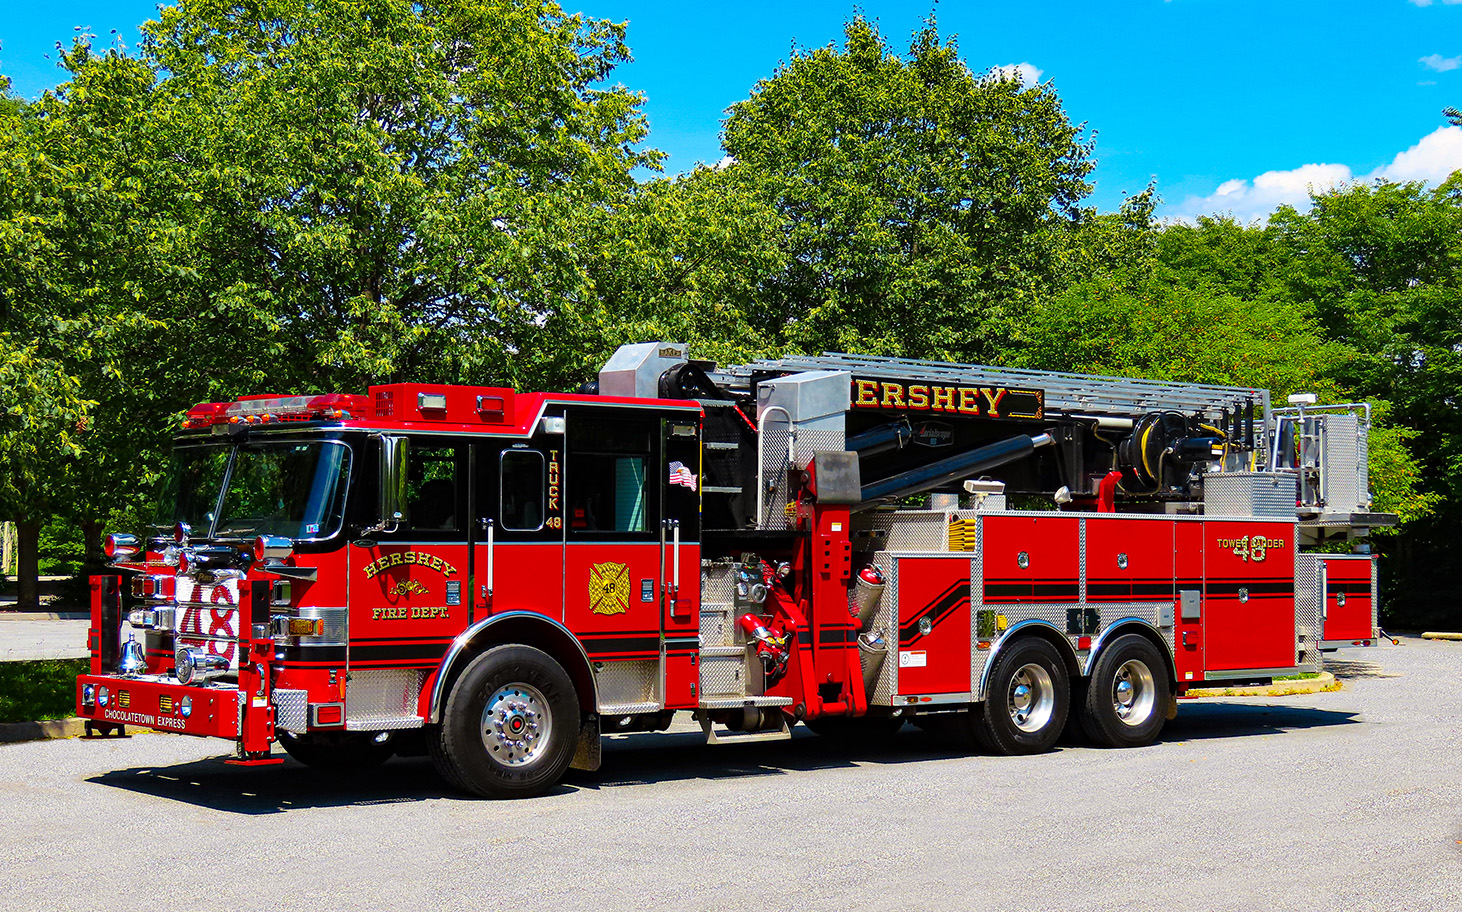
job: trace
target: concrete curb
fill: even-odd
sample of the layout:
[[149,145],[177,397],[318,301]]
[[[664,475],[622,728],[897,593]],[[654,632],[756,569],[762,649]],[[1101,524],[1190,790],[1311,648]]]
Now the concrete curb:
[[1311,679],[1276,681],[1269,685],[1224,687],[1225,686],[1206,686],[1201,689],[1189,690],[1185,697],[1256,696],[1278,696],[1311,694],[1334,688],[1339,689],[1335,678],[1330,672],[1322,672],[1319,677]]
[[1423,639],[1454,641],[1462,641],[1462,633],[1446,632],[1425,632],[1421,634]]
[[0,743],[15,743],[29,741],[77,737],[84,734],[84,720],[79,718],[0,724]]

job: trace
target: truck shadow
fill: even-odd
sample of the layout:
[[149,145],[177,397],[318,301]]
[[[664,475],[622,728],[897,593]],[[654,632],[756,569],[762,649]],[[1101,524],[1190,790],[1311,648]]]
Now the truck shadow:
[[[707,745],[698,729],[606,737],[602,767],[594,772],[570,770],[545,799],[581,791],[603,791],[672,782],[779,776],[823,770],[949,760],[970,756],[970,752],[937,735],[906,725],[897,737],[877,743],[859,744],[821,738],[798,726],[788,740]],[[381,767],[350,773],[327,772],[306,768],[289,758],[280,766],[248,768],[229,766],[216,758],[159,768],[135,767],[92,777],[88,782],[234,814],[263,815],[324,808],[420,802],[440,799],[472,800],[441,781],[426,758],[395,758]],[[1169,722],[1157,744],[1261,735],[1360,723],[1355,713],[1276,704],[1184,703],[1177,719]],[[1078,742],[1064,741],[1060,752],[1097,750]],[[1000,758],[1003,763],[1026,762],[1027,758]]]

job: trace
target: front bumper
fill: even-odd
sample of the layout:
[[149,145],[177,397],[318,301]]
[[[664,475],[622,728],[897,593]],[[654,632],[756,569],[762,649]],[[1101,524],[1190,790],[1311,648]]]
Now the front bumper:
[[[109,675],[85,674],[78,677],[75,695],[78,716],[98,722],[236,740],[241,740],[246,695],[236,687],[224,684],[184,685],[169,677],[147,675],[132,677]],[[102,687],[107,689],[108,702],[103,706],[99,698]],[[90,702],[86,698],[88,685],[92,688]]]

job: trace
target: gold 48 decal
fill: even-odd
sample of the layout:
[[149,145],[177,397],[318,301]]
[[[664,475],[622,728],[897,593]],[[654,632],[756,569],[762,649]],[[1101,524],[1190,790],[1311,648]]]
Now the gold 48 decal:
[[1269,538],[1262,535],[1253,535],[1234,539],[1219,538],[1218,545],[1222,548],[1231,548],[1234,554],[1242,558],[1246,561],[1262,562],[1266,559],[1268,550],[1278,548],[1282,548],[1286,545],[1284,539]]

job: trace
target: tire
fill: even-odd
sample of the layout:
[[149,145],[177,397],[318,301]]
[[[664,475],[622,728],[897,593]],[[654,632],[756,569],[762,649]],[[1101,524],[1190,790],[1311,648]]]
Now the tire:
[[381,743],[375,740],[379,732],[314,732],[300,735],[280,730],[277,734],[279,743],[292,758],[311,768],[340,772],[365,769],[378,766],[393,755],[395,746],[393,737]]
[[991,673],[985,701],[970,710],[973,732],[981,745],[991,752],[1006,755],[1022,755],[1046,752],[1053,748],[1066,723],[1070,705],[1069,677],[1064,661],[1053,645],[1037,637],[1025,637],[1014,642],[1000,652]]
[[555,785],[570,763],[578,739],[580,718],[578,698],[570,677],[558,663],[539,649],[518,645],[496,646],[476,658],[458,677],[445,704],[441,724],[428,733],[431,757],[444,779],[458,788],[489,798],[517,798],[538,795]]
[[1170,689],[1165,660],[1155,645],[1139,634],[1125,634],[1105,648],[1099,657],[1086,688],[1086,696],[1079,713],[1082,727],[1090,739],[1099,746],[1112,748],[1141,746],[1152,743],[1158,736],[1164,726],[1170,695]]

